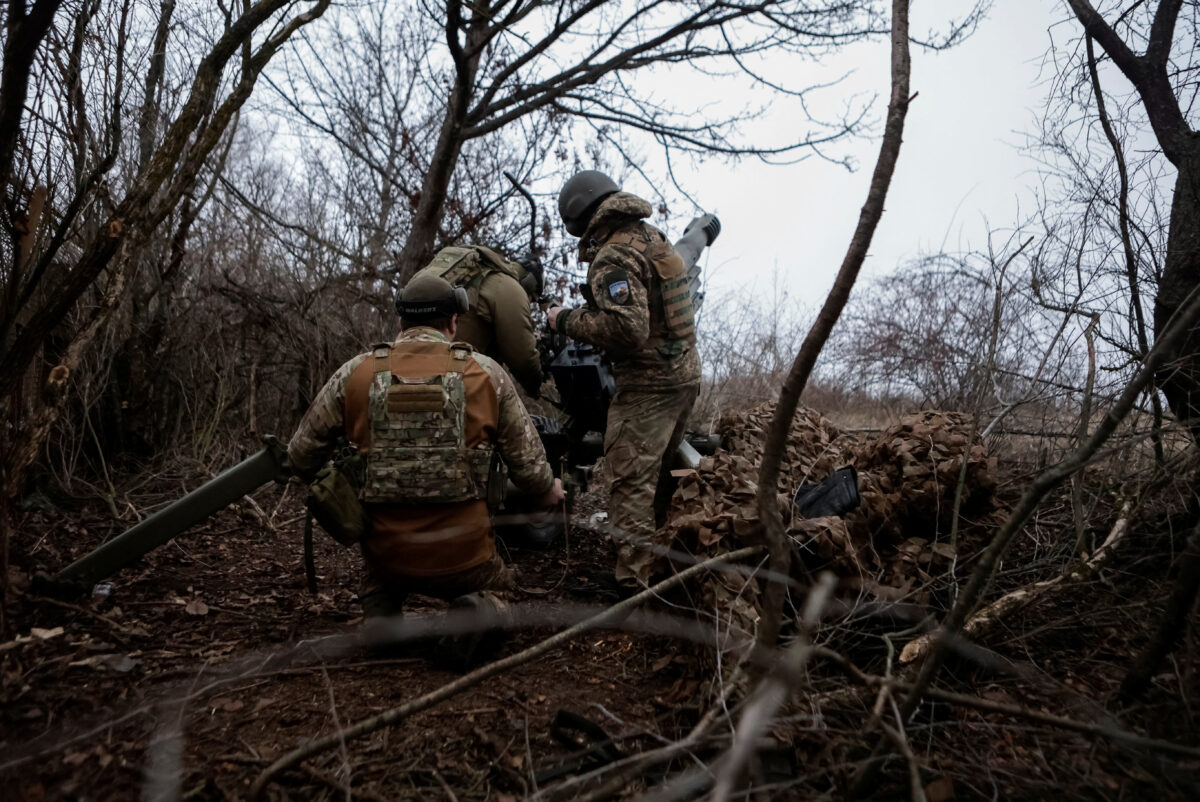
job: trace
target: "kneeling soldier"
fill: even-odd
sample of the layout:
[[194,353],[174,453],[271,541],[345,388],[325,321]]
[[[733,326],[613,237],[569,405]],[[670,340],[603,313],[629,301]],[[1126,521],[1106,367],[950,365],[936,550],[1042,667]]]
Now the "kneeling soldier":
[[361,597],[366,618],[399,614],[409,592],[450,600],[475,591],[510,588],[513,579],[495,548],[487,503],[489,474],[496,474],[494,460],[501,457],[515,486],[551,507],[563,499],[562,483],[554,478],[537,434],[508,374],[495,361],[454,340],[458,315],[467,310],[466,293],[437,276],[425,274],[411,280],[396,301],[402,331],[394,343],[381,345],[346,362],[326,383],[306,413],[288,446],[288,456],[295,473],[310,478],[328,460],[337,439],[343,436],[365,458],[365,480],[360,493],[366,521],[361,547],[368,574]]

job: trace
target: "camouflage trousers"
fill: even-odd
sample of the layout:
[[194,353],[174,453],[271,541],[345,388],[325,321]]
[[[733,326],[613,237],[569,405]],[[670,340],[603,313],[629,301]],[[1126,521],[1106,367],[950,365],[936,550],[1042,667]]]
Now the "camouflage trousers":
[[617,548],[616,579],[621,580],[634,579],[644,584],[648,583],[657,555],[647,547],[655,544],[656,510],[664,514],[670,499],[667,493],[673,454],[682,440],[686,423],[698,391],[698,384],[689,384],[672,391],[662,392],[618,390],[609,410],[604,448],[609,493],[608,512]]
[[483,590],[510,591],[514,589],[515,583],[511,572],[497,552],[490,559],[464,571],[443,576],[383,576],[369,570],[363,581],[359,596],[365,618],[380,617],[389,617],[400,614],[408,595],[414,593],[449,601],[457,597]]

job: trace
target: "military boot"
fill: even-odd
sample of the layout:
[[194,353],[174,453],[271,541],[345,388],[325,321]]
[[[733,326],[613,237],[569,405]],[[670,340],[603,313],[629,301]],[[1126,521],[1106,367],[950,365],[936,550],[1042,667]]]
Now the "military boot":
[[455,629],[467,628],[471,630],[455,634],[444,635],[435,642],[430,654],[430,661],[443,670],[458,672],[464,672],[484,662],[493,656],[509,637],[508,629],[513,623],[511,609],[508,603],[492,592],[482,591],[458,597],[451,601],[447,615],[453,616]]

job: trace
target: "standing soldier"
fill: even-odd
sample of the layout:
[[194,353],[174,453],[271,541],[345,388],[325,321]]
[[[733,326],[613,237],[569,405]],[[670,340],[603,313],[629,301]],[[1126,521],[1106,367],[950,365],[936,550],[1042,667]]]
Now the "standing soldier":
[[682,260],[661,231],[643,221],[653,213],[649,202],[621,190],[608,176],[596,171],[584,171],[569,179],[558,196],[559,210],[568,232],[579,238],[578,261],[589,265],[585,294],[586,306],[578,309],[551,308],[548,313],[550,326],[569,337],[602,348],[612,361],[617,390],[608,413],[604,450],[609,480],[609,520],[623,541],[618,546],[616,577],[621,584],[648,583],[654,555],[648,548],[656,528],[656,505],[664,513],[666,498],[654,499],[664,473],[670,470],[666,455],[677,449],[698,390],[701,368],[696,346],[693,309]]
[[519,262],[510,261],[494,250],[481,246],[454,246],[444,248],[417,275],[433,275],[443,278],[452,285],[466,290],[470,308],[459,317],[457,340],[471,344],[476,352],[484,354],[502,363],[531,398],[538,398],[543,378],[542,366],[531,316],[531,304],[540,296],[542,289],[542,266],[532,258]]
[[394,343],[381,345],[346,362],[327,382],[306,413],[288,446],[289,463],[301,477],[310,477],[326,462],[338,437],[343,435],[365,459],[365,480],[360,493],[366,524],[361,546],[368,574],[361,597],[366,618],[398,614],[409,592],[449,599],[487,589],[508,589],[512,578],[495,548],[486,501],[494,457],[498,452],[517,488],[551,507],[563,499],[562,483],[554,478],[537,434],[508,374],[495,361],[454,340],[458,316],[467,310],[466,292],[427,272],[412,279],[396,301],[402,331]]

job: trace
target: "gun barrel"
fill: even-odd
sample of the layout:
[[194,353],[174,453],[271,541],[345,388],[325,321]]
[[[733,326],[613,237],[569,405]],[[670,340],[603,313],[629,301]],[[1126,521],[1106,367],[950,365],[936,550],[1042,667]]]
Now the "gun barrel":
[[674,243],[674,248],[683,260],[685,271],[690,270],[695,264],[704,248],[711,244],[716,239],[720,232],[720,222],[713,214],[704,214],[695,218],[689,223],[680,239]]
[[697,262],[703,249],[708,246],[720,235],[721,227],[718,218],[711,214],[701,214],[688,223],[681,238],[674,243],[674,248],[683,261],[688,284],[688,288],[695,311],[699,312],[703,299],[699,274],[700,268]]
[[288,473],[285,448],[274,438],[264,438],[267,444],[263,450],[225,471],[173,503],[59,571],[51,581],[57,586],[85,590],[233,502],[270,481],[285,479]]

